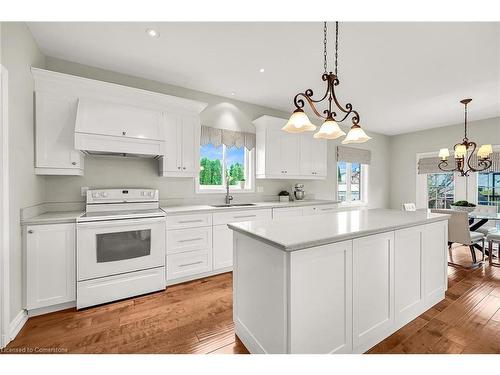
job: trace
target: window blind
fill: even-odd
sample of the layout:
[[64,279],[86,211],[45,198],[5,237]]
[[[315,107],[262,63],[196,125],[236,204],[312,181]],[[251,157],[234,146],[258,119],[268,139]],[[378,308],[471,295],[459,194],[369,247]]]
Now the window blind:
[[234,147],[240,148],[244,146],[249,151],[255,148],[256,140],[256,136],[254,133],[242,132],[224,129],[220,129],[206,126],[201,126],[201,132],[200,143],[202,146],[207,144],[211,144],[217,147],[223,144],[229,147]]
[[353,163],[358,163],[362,164],[369,165],[371,161],[371,151],[363,149],[341,146],[337,146],[337,161],[341,161]]
[[[500,152],[494,152],[490,155],[490,159],[492,160],[492,165],[487,169],[481,172],[500,172]],[[471,159],[471,165],[474,167],[478,166],[478,159],[477,154],[474,154]]]
[[[418,160],[418,168],[417,174],[440,173],[446,173],[439,169],[438,165],[441,160],[441,157],[426,157]],[[448,159],[448,165],[445,169],[454,169],[456,166],[455,159],[452,157]]]

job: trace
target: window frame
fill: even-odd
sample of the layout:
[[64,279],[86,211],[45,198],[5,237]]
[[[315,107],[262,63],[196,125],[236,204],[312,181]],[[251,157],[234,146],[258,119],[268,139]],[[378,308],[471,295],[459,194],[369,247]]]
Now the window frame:
[[[477,205],[477,189],[478,179],[479,173],[472,173],[471,175],[467,177],[466,185],[467,191],[467,199],[468,201]],[[492,146],[493,152],[500,152],[500,145],[494,145]]]
[[[230,185],[229,189],[231,194],[246,193],[255,193],[255,149],[249,150],[242,146],[244,150],[244,161],[245,179],[246,183],[244,189],[240,189],[239,185]],[[227,145],[222,144],[223,149],[222,152],[222,185],[200,185],[199,172],[195,178],[195,192],[198,194],[215,194],[226,193],[226,189],[225,185],[226,181],[226,165],[225,161],[226,157]],[[200,163],[201,157],[200,153],[198,164]]]
[[[352,167],[352,162],[336,161],[336,169],[335,200],[337,200],[341,206],[364,206],[368,205],[368,188],[369,165],[358,163],[361,167],[360,174],[361,172],[360,183],[360,199],[355,201],[351,200],[351,191],[350,187],[351,183]],[[346,163],[346,201],[340,201],[338,196],[339,192],[338,169],[338,163]]]

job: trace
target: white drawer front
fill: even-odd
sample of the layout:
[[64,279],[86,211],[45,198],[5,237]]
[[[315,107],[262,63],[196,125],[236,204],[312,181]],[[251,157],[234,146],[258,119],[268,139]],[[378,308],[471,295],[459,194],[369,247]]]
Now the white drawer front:
[[208,249],[212,247],[212,227],[202,227],[200,228],[195,228],[171,230],[167,230],[167,254],[171,254],[189,251]]
[[322,205],[308,206],[304,207],[304,215],[329,214],[327,213],[336,212],[340,209],[335,205],[330,205],[326,204],[328,205]]
[[167,216],[167,230],[175,229],[190,228],[194,227],[211,226],[212,224],[212,214],[191,214],[187,215],[183,215]]
[[287,218],[290,217],[303,216],[304,208],[305,207],[288,207],[286,208],[277,208],[273,209],[273,219]]
[[213,214],[213,224],[218,225],[230,223],[234,222],[251,221],[264,220],[272,218],[272,209],[263,209],[261,210],[250,210],[236,211],[216,213]]
[[211,255],[211,251],[203,250],[195,251],[183,253],[173,254],[167,256],[167,280],[171,280],[211,271],[212,267]]

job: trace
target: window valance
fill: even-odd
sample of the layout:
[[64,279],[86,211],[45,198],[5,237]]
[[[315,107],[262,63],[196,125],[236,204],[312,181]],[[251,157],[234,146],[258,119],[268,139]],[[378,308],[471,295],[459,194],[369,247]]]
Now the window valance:
[[201,134],[200,143],[201,145],[212,144],[217,147],[223,144],[229,147],[234,147],[240,148],[243,146],[249,151],[255,148],[256,140],[256,136],[254,133],[242,132],[224,129],[220,129],[206,126],[201,126]]
[[[443,171],[438,168],[438,165],[441,160],[439,157],[428,157],[419,159],[418,164],[418,174],[437,173],[443,173]],[[482,172],[500,171],[500,152],[493,152],[490,156],[492,162],[492,166]],[[456,163],[454,157],[449,157],[447,169],[452,169],[456,167]],[[478,165],[478,159],[477,154],[473,154],[471,160],[471,165],[474,167]]]
[[[445,173],[437,167],[442,158],[439,157],[426,157],[424,158],[420,158],[418,161],[417,174],[439,173]],[[455,158],[451,157],[448,160],[448,164],[447,169],[452,169],[456,168]]]
[[371,161],[371,151],[363,149],[341,146],[337,146],[337,161],[341,161],[353,163],[358,163],[362,164],[369,165]]

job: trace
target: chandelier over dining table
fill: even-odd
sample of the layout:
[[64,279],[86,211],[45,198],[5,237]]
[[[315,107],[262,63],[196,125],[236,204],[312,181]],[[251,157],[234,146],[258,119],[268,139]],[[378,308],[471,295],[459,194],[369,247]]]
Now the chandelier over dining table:
[[473,100],[469,98],[460,101],[464,106],[464,137],[461,143],[455,144],[454,149],[455,166],[449,166],[448,159],[450,155],[448,148],[444,148],[440,149],[439,154],[441,160],[438,164],[439,169],[446,172],[459,172],[461,176],[468,176],[470,172],[478,172],[483,171],[491,167],[492,163],[490,156],[492,153],[492,144],[487,144],[480,146],[477,155],[477,161],[475,166],[472,165],[471,160],[477,147],[476,143],[468,140],[467,133],[467,115],[468,113],[467,106]]
[[[324,72],[321,79],[326,83],[326,91],[323,97],[319,99],[313,99],[313,89],[308,89],[304,92],[298,93],[294,98],[294,104],[296,108],[288,121],[282,130],[291,133],[299,133],[316,130],[316,126],[312,124],[304,110],[305,103],[307,102],[315,114],[324,121],[318,132],[314,134],[314,138],[327,139],[336,139],[347,134],[337,124],[351,117],[352,126],[342,144],[359,143],[363,143],[371,139],[359,125],[360,120],[360,116],[358,112],[354,110],[352,104],[348,103],[342,106],[336,96],[335,87],[339,85],[338,72],[338,45],[339,27],[338,22],[335,22],[336,27],[335,32],[335,43],[334,72],[328,72],[327,65],[327,22],[324,22],[324,29],[323,27],[324,38],[323,42],[324,48],[323,54],[324,60]],[[316,104],[325,101],[329,102],[327,108],[321,112],[316,108]]]

